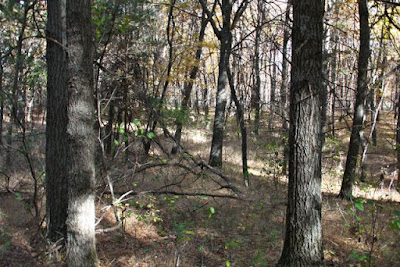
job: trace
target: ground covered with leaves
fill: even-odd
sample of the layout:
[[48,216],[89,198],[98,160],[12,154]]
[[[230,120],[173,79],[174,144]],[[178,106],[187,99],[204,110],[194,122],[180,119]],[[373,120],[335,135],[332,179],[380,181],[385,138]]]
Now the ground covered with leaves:
[[[135,136],[136,127],[129,133],[124,133],[130,138],[129,147],[124,149],[122,142],[115,142],[114,156],[106,159],[98,182],[97,215],[97,248],[101,266],[272,266],[278,262],[283,244],[285,228],[286,194],[287,177],[283,172],[282,144],[286,135],[265,126],[258,136],[249,133],[249,168],[250,186],[245,188],[241,172],[240,138],[233,117],[228,125],[224,148],[224,165],[221,171],[211,168],[206,164],[211,140],[211,126],[207,120],[197,119],[184,129],[183,144],[186,152],[178,155],[167,155],[162,151],[169,151],[173,142],[161,131],[152,136],[155,142],[148,158],[141,155],[141,137]],[[366,182],[356,184],[353,201],[342,201],[336,197],[339,191],[345,162],[349,133],[345,120],[338,124],[335,138],[327,137],[324,148],[323,161],[323,240],[325,261],[327,266],[400,266],[400,194],[389,185],[394,176],[389,172],[385,172],[383,184],[380,178],[383,167],[395,162],[394,143],[395,122],[388,114],[379,121],[379,141],[376,147],[370,146],[367,160],[369,169]],[[36,202],[41,216],[36,216],[33,203],[32,178],[24,156],[16,150],[14,157],[13,173],[2,172],[2,191],[0,195],[0,266],[59,266],[64,264],[65,252],[60,243],[49,244],[45,238],[45,208],[44,187],[38,187],[38,198]],[[31,144],[29,156],[32,160],[40,184],[44,183],[44,136],[41,132],[30,135]]]

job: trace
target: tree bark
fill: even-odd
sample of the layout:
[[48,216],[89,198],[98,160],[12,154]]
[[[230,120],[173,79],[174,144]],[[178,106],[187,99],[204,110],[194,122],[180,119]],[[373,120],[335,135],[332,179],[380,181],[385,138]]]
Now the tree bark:
[[290,151],[288,197],[288,203],[286,217],[286,235],[282,254],[277,266],[323,266],[322,234],[321,211],[322,200],[321,193],[321,155],[322,145],[321,118],[321,95],[323,88],[322,57],[323,20],[324,8],[321,1],[315,0],[309,1],[293,0],[293,22],[292,37],[293,43],[292,58],[290,106],[290,126],[289,143]]
[[370,32],[368,20],[368,9],[366,0],[361,0],[358,2],[360,21],[360,46],[358,64],[357,89],[355,106],[354,110],[353,123],[349,146],[341,189],[339,195],[340,198],[350,199],[352,196],[352,189],[355,179],[355,173],[357,162],[359,155],[359,151],[361,140],[360,136],[363,134],[363,123],[365,112],[364,104],[366,99],[367,93],[368,79],[367,75],[368,69],[368,62],[370,54],[369,42],[370,38]]
[[94,115],[93,80],[93,52],[91,14],[91,0],[74,0],[66,3],[68,64],[67,69],[67,114],[68,118],[67,131],[67,151],[68,199],[67,236],[67,266],[98,266],[98,262],[95,244],[95,207],[94,203],[95,191],[95,135],[93,126],[95,119]]
[[66,132],[68,119],[67,116],[67,85],[66,68],[67,64],[66,37],[66,8],[64,0],[54,0],[47,3],[48,7],[47,34],[47,71],[48,75],[47,82],[47,105],[46,128],[46,192],[47,226],[47,233],[48,237],[51,241],[55,241],[62,237],[66,237],[66,222],[68,202],[67,191],[68,187],[67,164],[66,151],[67,137]]

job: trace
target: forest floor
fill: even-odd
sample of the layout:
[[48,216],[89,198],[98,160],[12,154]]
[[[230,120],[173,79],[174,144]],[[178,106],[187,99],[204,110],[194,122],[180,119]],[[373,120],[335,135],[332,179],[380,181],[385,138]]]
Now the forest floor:
[[[121,144],[116,148],[117,156],[106,160],[103,166],[113,183],[117,200],[114,206],[110,205],[112,200],[106,176],[99,180],[97,208],[97,217],[102,219],[97,226],[97,248],[101,266],[240,266],[274,266],[279,259],[284,240],[287,176],[282,174],[282,141],[285,137],[280,132],[269,130],[265,121],[258,136],[249,133],[248,157],[250,186],[245,188],[241,172],[241,141],[233,116],[229,121],[225,138],[223,175],[207,168],[202,162],[207,160],[211,141],[211,124],[197,119],[184,129],[183,145],[188,153],[167,157],[161,149],[169,150],[173,144],[158,131],[155,138],[159,145],[153,145],[150,158],[146,159],[140,156],[141,140],[132,141],[128,149],[123,149]],[[336,124],[335,138],[326,137],[323,155],[323,208],[322,212],[324,257],[327,266],[400,266],[400,194],[394,189],[387,188],[394,176],[387,174],[382,187],[380,176],[382,167],[395,162],[395,121],[392,115],[383,114],[378,125],[378,146],[369,146],[367,161],[369,168],[366,182],[357,184],[354,190],[355,200],[343,201],[337,198],[340,188],[350,133],[344,121]],[[15,153],[12,167],[4,165],[5,150],[1,148],[3,166],[1,170],[0,215],[0,266],[63,266],[65,252],[56,245],[44,242],[45,224],[41,219],[45,214],[44,187],[39,187],[39,219],[35,217],[32,205],[32,174],[29,170],[23,150]],[[40,185],[44,180],[44,135],[43,128],[29,133],[29,155]],[[230,189],[233,184],[241,192],[239,196]],[[163,190],[174,194],[161,194]],[[364,131],[369,135],[369,128]]]

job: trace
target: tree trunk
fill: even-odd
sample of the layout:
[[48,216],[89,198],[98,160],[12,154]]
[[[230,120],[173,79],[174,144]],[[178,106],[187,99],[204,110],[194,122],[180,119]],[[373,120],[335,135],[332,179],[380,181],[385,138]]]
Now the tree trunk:
[[209,162],[212,167],[222,167],[222,153],[224,133],[225,123],[225,112],[227,101],[227,83],[228,85],[227,69],[229,62],[230,52],[232,40],[231,25],[231,19],[232,5],[229,0],[223,0],[221,10],[222,8],[223,24],[222,28],[219,32],[220,50],[220,57],[218,67],[219,67],[218,78],[216,101],[215,113],[213,129],[213,134]]
[[370,38],[370,33],[368,21],[368,10],[366,0],[360,0],[358,4],[359,5],[360,23],[360,46],[358,64],[357,89],[355,106],[354,109],[353,123],[349,146],[341,189],[339,195],[340,198],[350,199],[352,196],[352,189],[355,179],[355,172],[358,158],[361,139],[364,116],[365,115],[364,106],[367,94],[367,88],[368,80],[367,76],[368,68],[368,62],[370,54],[369,42]]
[[[184,86],[184,93],[183,100],[181,106],[181,110],[179,118],[177,118],[176,123],[176,129],[174,137],[175,141],[171,152],[172,154],[176,154],[180,150],[181,136],[183,125],[182,119],[186,117],[188,110],[188,106],[190,102],[190,97],[191,93],[199,68],[199,63],[202,53],[202,43],[204,39],[205,34],[205,30],[208,23],[208,21],[205,16],[205,12],[203,10],[202,17],[201,26],[198,41],[198,47],[196,51],[195,58],[195,63],[190,72],[189,79]],[[198,100],[196,96],[196,106],[198,106]]]
[[285,21],[283,39],[282,58],[283,56],[282,63],[282,79],[280,91],[281,105],[282,126],[283,136],[282,140],[283,146],[283,166],[282,170],[283,174],[287,174],[287,168],[289,157],[289,149],[288,145],[287,138],[289,132],[288,125],[288,116],[287,112],[288,104],[288,44],[290,36],[289,28],[290,14],[291,4],[289,1],[285,12]]
[[[398,176],[397,183],[397,189],[400,193],[400,93],[398,93],[397,115],[397,119],[396,136],[396,140],[397,160],[397,172]],[[400,78],[400,74],[398,73],[396,73],[396,92],[398,92],[400,88],[399,89]]]
[[276,102],[275,104],[276,98],[275,100],[276,90],[276,63],[275,65],[276,59],[276,51],[275,49],[271,49],[270,54],[270,73],[271,85],[270,104],[270,113],[268,127],[270,129],[272,129],[274,117],[275,115],[275,108]]
[[67,243],[68,250],[67,255],[68,266],[98,266],[98,262],[95,245],[95,207],[94,203],[95,191],[95,135],[93,127],[94,121],[93,74],[93,52],[91,14],[91,0],[78,0],[66,3],[68,64],[67,69],[67,97],[68,101],[67,112],[68,119],[67,130],[67,138],[68,194]]
[[249,185],[249,178],[247,160],[247,130],[245,124],[244,117],[244,113],[243,106],[238,99],[236,93],[234,84],[234,80],[228,66],[228,73],[227,71],[228,76],[231,93],[232,98],[235,104],[236,108],[237,121],[239,125],[241,133],[242,141],[242,147],[241,145],[242,153],[242,172],[245,186],[248,187]]
[[260,95],[261,86],[260,63],[260,47],[262,27],[262,21],[264,9],[264,4],[263,0],[258,0],[257,5],[257,24],[255,32],[255,43],[254,60],[253,65],[254,63],[254,72],[255,80],[253,85],[252,100],[252,105],[254,109],[255,116],[254,121],[254,134],[259,135],[260,119],[260,100],[261,102]]
[[293,24],[292,37],[293,43],[292,58],[290,106],[290,130],[289,141],[290,151],[288,197],[288,202],[286,218],[286,235],[282,254],[277,266],[323,266],[322,234],[321,211],[322,200],[321,191],[321,155],[322,145],[321,118],[321,95],[323,88],[322,57],[323,20],[324,8],[321,1],[315,0],[309,1],[293,0]]
[[20,76],[23,66],[22,49],[24,37],[25,30],[27,25],[27,18],[29,11],[34,6],[29,3],[24,3],[24,14],[22,20],[22,26],[20,30],[17,42],[16,53],[16,65],[14,70],[14,74],[12,87],[11,98],[10,121],[9,121],[7,133],[6,160],[5,166],[7,168],[11,166],[11,152],[13,129],[13,125],[15,124],[19,127],[19,121],[17,116],[18,110],[18,96],[19,92],[18,91]]
[[46,185],[47,233],[48,237],[51,241],[55,241],[62,237],[66,238],[66,222],[68,202],[67,192],[68,186],[66,148],[67,140],[66,129],[68,120],[67,115],[67,85],[66,68],[67,64],[66,37],[66,10],[65,1],[62,0],[48,1],[47,39],[47,71],[48,75],[47,82],[47,105],[46,128]]
[[3,124],[4,106],[4,101],[5,95],[3,91],[3,72],[2,57],[2,53],[0,50],[0,145],[4,144],[3,143],[2,139],[3,131]]

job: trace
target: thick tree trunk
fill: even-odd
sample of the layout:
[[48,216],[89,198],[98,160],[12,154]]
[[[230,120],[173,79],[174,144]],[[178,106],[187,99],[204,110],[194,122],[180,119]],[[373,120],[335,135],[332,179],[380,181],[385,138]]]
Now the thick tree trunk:
[[290,130],[289,141],[290,151],[288,197],[288,202],[286,218],[286,235],[282,254],[277,266],[323,266],[322,234],[321,211],[322,200],[321,191],[321,157],[322,143],[321,122],[321,95],[323,88],[322,53],[323,18],[324,8],[321,1],[315,0],[309,1],[293,0],[293,20],[292,41],[293,39],[291,82],[290,107]]
[[67,110],[68,119],[67,132],[67,140],[68,192],[67,243],[67,260],[68,266],[99,266],[95,246],[95,207],[94,203],[95,191],[95,135],[93,127],[94,122],[93,75],[93,51],[91,19],[91,0],[77,0],[73,2],[67,2],[66,8],[67,26],[67,42],[68,56],[67,79],[68,83],[67,92],[68,103]]
[[360,25],[360,46],[358,64],[357,89],[356,100],[354,110],[353,123],[349,146],[341,189],[339,195],[340,198],[350,199],[352,196],[352,189],[355,179],[355,172],[359,153],[361,138],[363,127],[363,123],[365,112],[364,104],[367,96],[367,88],[368,80],[367,76],[368,68],[368,62],[370,54],[369,42],[370,38],[370,33],[368,21],[368,10],[366,0],[360,0],[359,3]]
[[68,120],[67,115],[67,85],[66,68],[67,64],[66,37],[66,10],[65,1],[62,0],[48,1],[47,39],[47,71],[48,75],[47,82],[47,105],[46,128],[46,184],[47,226],[48,236],[50,240],[55,241],[61,237],[66,237],[66,222],[68,202],[67,193],[68,186],[66,149],[67,139],[66,130]]

